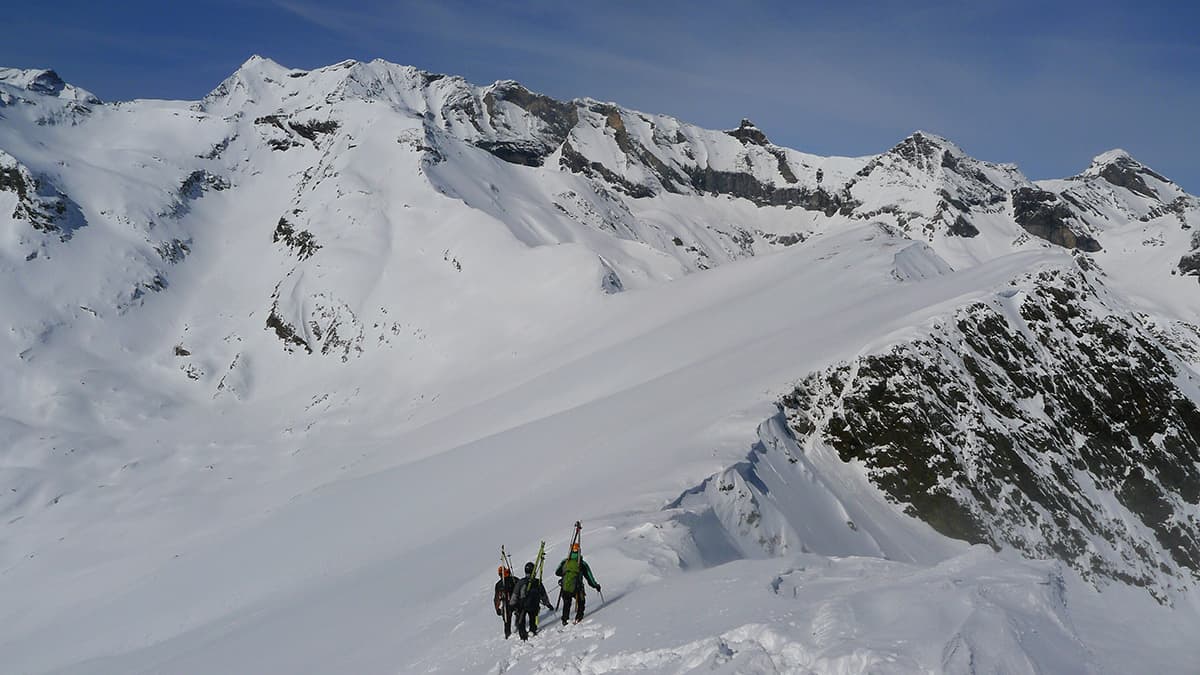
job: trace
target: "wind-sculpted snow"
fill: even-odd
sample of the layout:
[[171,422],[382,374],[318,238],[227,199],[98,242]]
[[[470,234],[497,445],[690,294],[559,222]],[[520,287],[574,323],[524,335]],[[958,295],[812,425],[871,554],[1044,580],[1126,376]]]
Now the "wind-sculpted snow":
[[[553,672],[592,675],[641,672],[684,673],[950,673],[1099,672],[1103,666],[1073,634],[1061,577],[1051,565],[1013,569],[996,561],[985,551],[972,550],[929,569],[872,558],[833,559],[807,555],[789,556],[768,561],[740,561],[682,578],[669,579],[597,614],[594,621],[564,630],[554,625],[530,645],[505,645],[499,635],[488,639],[484,646],[505,656],[489,662],[479,648],[469,649],[444,662],[418,663],[434,672],[466,671],[516,674]],[[650,646],[627,626],[648,625],[658,632],[657,646]],[[699,602],[705,610],[682,617],[675,608]],[[683,637],[694,630],[710,636],[695,641]],[[915,596],[924,596],[928,602],[912,603]],[[699,587],[704,597],[693,597]]]

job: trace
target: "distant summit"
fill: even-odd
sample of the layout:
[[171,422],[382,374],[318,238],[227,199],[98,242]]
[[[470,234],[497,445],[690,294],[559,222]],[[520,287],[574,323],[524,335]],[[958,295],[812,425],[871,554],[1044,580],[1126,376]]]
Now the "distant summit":
[[102,103],[100,99],[86,90],[66,83],[55,70],[47,69],[32,69],[0,68],[0,83],[35,94],[63,99],[86,104],[98,105]]

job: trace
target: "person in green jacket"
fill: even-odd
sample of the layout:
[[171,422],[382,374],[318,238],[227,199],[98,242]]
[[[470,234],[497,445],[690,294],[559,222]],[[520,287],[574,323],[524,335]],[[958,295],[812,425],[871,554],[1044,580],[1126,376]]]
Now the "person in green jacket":
[[596,581],[588,564],[582,559],[579,543],[573,543],[568,557],[561,562],[556,569],[555,573],[560,579],[560,595],[563,604],[562,617],[562,624],[567,625],[573,599],[576,604],[575,623],[579,623],[583,617],[585,609],[585,598],[584,581],[599,592],[601,587]]

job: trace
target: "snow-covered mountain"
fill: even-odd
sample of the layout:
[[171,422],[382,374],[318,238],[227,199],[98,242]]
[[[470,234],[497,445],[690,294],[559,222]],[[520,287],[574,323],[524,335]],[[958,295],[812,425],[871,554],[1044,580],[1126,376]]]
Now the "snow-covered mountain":
[[[821,157],[776,145],[750,121],[720,132],[590,99],[556,101],[508,80],[485,86],[376,60],[298,71],[255,56],[200,101],[104,102],[47,70],[0,69],[0,378],[0,523],[1,652],[16,672],[622,672],[636,669],[813,672],[1185,672],[1196,662],[1200,569],[1200,287],[1200,200],[1120,150],[1105,152],[1077,177],[1033,183],[1017,167],[980,161],[942,137],[918,131],[875,157]],[[522,645],[504,644],[486,603],[499,544],[530,555],[542,537],[557,557],[576,518],[609,600],[586,624]],[[1130,628],[1115,608],[1157,630]]]

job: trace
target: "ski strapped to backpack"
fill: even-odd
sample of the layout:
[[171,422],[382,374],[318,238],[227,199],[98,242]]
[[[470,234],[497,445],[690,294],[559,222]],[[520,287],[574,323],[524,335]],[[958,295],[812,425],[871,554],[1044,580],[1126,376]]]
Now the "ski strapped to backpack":
[[[505,579],[504,571],[507,571],[510,579],[512,574],[512,566],[511,559],[506,552],[505,548],[502,544],[501,549],[501,566],[502,570],[499,575],[502,585]],[[503,585],[504,590],[501,600],[505,608],[512,606],[512,600],[507,583]]]
[[[545,542],[541,541],[535,562],[534,574],[530,577],[537,580],[539,584],[541,583],[544,565],[545,553]],[[538,627],[540,614],[540,605],[533,616],[533,624],[535,631]],[[540,595],[538,599],[539,605],[541,601]]]
[[563,575],[559,583],[560,591],[555,606],[556,612],[564,594],[573,595],[575,591],[575,585],[578,581],[581,567],[579,561],[583,558],[573,559],[571,556],[575,549],[581,543],[581,522],[576,520],[570,546],[568,550],[568,556],[563,565]]
[[541,541],[535,562],[534,576],[540,581],[541,581],[543,573],[545,554],[545,542]]
[[569,595],[575,593],[581,580],[582,568],[582,557],[580,544],[581,536],[581,524],[577,521],[575,525],[575,530],[567,558],[563,565],[562,588]]
[[503,545],[501,547],[501,560],[503,567],[509,570],[511,575],[512,565],[510,557],[507,554]]

